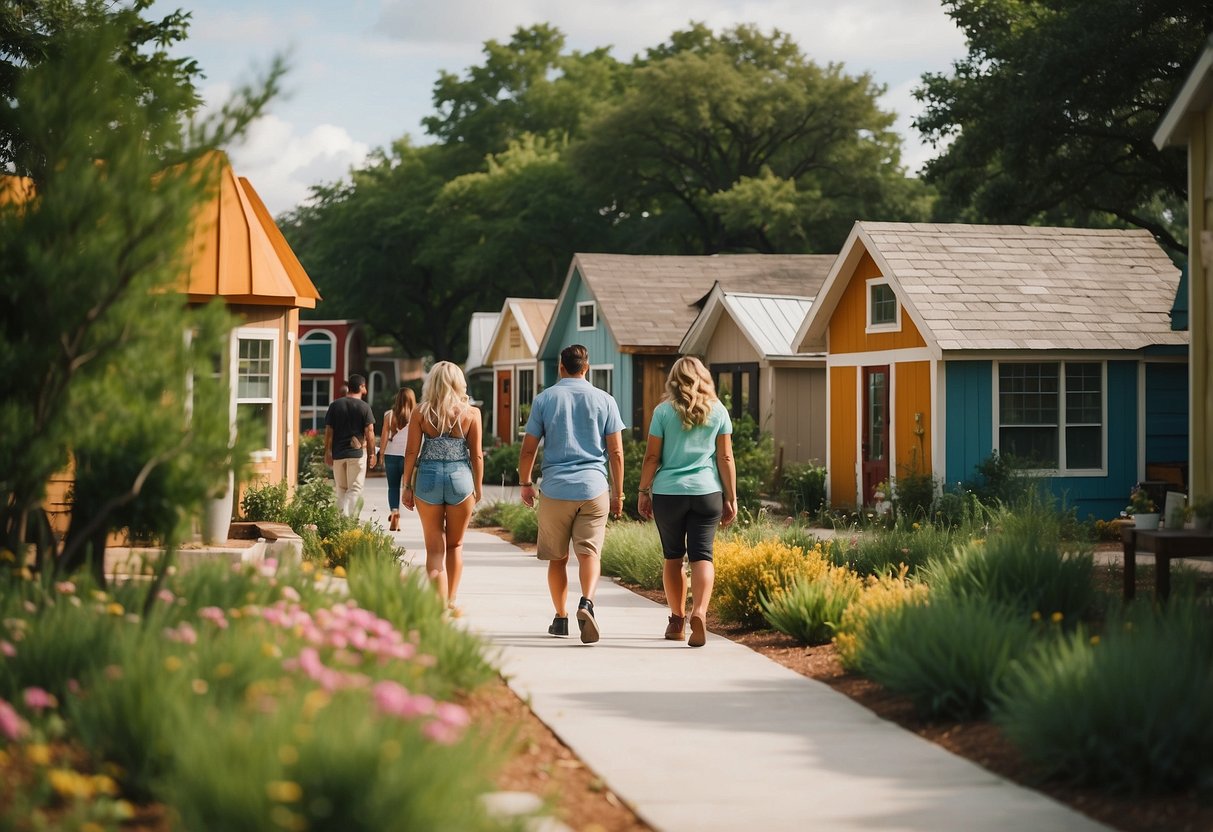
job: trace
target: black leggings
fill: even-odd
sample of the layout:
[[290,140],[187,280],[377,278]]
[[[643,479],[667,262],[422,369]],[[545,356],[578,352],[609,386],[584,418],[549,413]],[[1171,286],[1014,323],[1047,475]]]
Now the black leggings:
[[653,514],[659,533],[665,558],[669,560],[680,560],[685,554],[691,562],[712,560],[714,536],[722,516],[723,500],[721,491],[704,495],[672,495],[652,494]]

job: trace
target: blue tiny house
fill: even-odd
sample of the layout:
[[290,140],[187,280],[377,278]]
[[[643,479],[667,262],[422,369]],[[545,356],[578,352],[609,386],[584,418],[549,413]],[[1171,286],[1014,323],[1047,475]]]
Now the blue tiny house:
[[802,353],[825,348],[827,375],[827,463],[831,504],[842,506],[869,504],[878,484],[908,473],[929,473],[948,487],[976,478],[976,468],[994,452],[1028,461],[1081,516],[1114,517],[1124,506],[1133,483],[1166,478],[1179,487],[1187,470],[1187,332],[1173,331],[1169,315],[1180,273],[1147,232],[1030,227],[857,222],[794,342]]
[[663,395],[665,381],[683,339],[717,282],[722,288],[790,295],[813,295],[834,260],[833,255],[724,255],[700,256],[625,255],[577,253],[574,257],[538,354],[544,386],[556,382],[560,349],[577,342],[589,348],[591,368],[588,380],[615,396],[626,425],[643,436],[652,411]]

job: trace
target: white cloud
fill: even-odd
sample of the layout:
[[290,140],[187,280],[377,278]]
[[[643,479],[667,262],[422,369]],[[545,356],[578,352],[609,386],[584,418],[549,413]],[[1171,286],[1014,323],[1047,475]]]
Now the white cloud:
[[304,133],[299,133],[294,125],[274,115],[267,115],[253,124],[244,142],[228,151],[237,174],[249,180],[265,202],[271,213],[275,215],[293,208],[307,199],[311,185],[343,179],[352,167],[362,165],[370,149],[367,144],[354,140],[344,128],[326,124],[316,126]]

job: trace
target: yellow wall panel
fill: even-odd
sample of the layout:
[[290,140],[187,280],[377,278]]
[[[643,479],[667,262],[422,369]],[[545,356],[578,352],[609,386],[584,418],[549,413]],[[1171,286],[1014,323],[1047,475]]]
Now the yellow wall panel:
[[930,434],[931,414],[930,363],[926,361],[896,363],[894,370],[895,378],[894,427],[897,462],[896,471],[890,472],[894,477],[912,473],[931,473],[931,438]]
[[830,413],[830,453],[829,472],[831,491],[831,504],[838,506],[850,506],[856,503],[856,456],[858,417],[856,401],[857,389],[857,369],[853,367],[835,367],[829,369],[830,377],[829,405]]
[[829,329],[830,353],[848,353],[921,347],[926,346],[925,341],[903,306],[900,313],[901,330],[897,332],[866,333],[867,305],[867,290],[866,281],[882,276],[878,266],[869,254],[865,253],[858,264],[830,320]]

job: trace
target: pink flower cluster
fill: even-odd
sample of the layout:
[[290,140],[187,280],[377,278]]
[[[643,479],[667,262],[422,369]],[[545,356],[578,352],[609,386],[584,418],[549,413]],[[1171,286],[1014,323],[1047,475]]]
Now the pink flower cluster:
[[35,712],[55,708],[58,706],[58,700],[54,695],[43,689],[38,687],[28,687],[23,692],[23,697],[26,707]]
[[207,620],[211,621],[220,629],[227,629],[229,625],[225,612],[221,608],[213,606],[209,606],[198,609],[198,617],[203,620]]
[[284,660],[283,665],[289,671],[298,670],[329,692],[345,688],[359,688],[367,686],[370,682],[370,678],[363,674],[341,671],[324,665],[315,647],[305,647],[297,658]]
[[[162,634],[167,640],[190,645],[196,644],[198,636],[195,628],[188,622],[181,622],[176,628],[165,628],[162,632]],[[226,618],[223,625],[226,626]]]
[[378,712],[383,715],[406,719],[429,718],[422,728],[424,735],[433,741],[443,744],[451,744],[457,741],[466,727],[470,724],[470,717],[464,707],[452,703],[437,702],[427,695],[415,695],[398,682],[387,680],[377,683],[372,690],[372,697]]
[[295,602],[281,601],[260,611],[261,618],[272,625],[297,632],[306,642],[317,648],[352,649],[377,658],[381,664],[396,660],[409,660],[416,656],[416,645],[405,640],[390,622],[358,606],[351,600],[328,609],[322,608],[311,614]]

